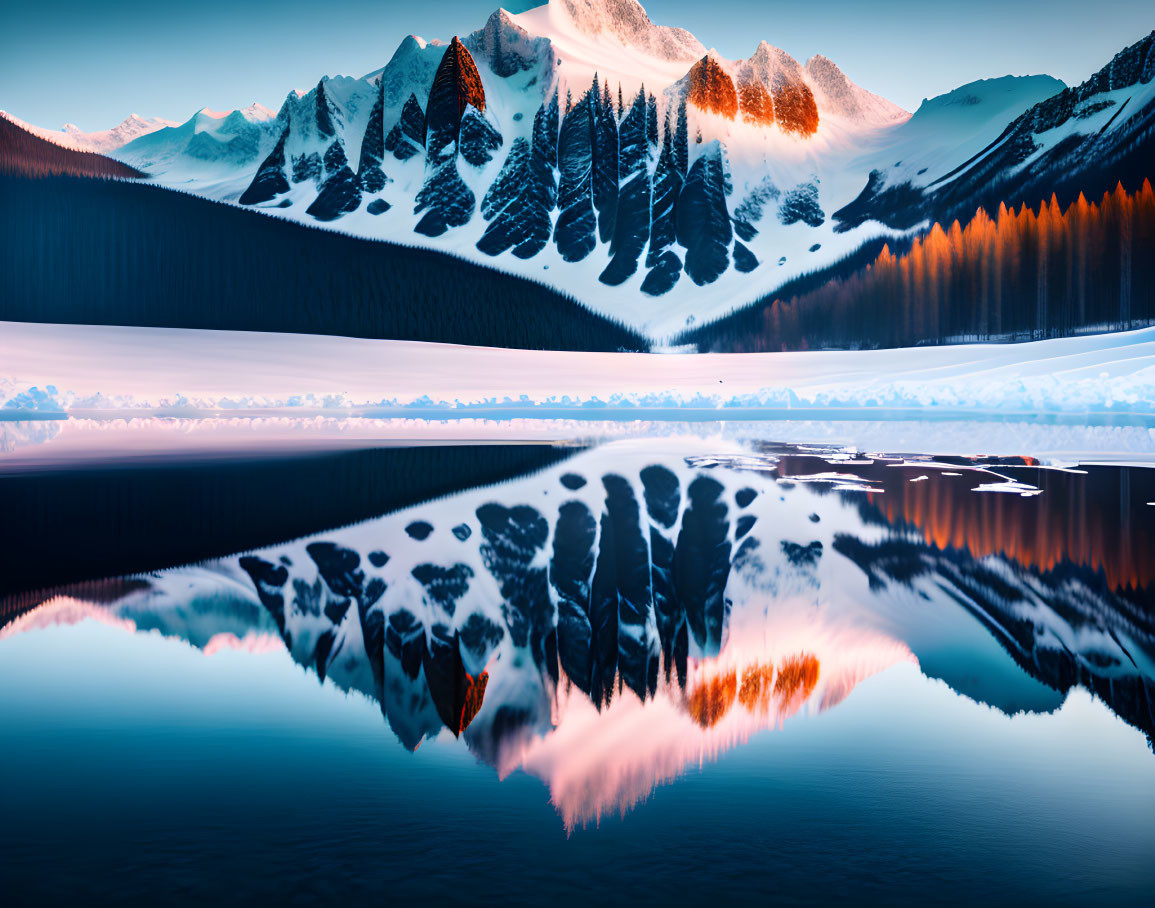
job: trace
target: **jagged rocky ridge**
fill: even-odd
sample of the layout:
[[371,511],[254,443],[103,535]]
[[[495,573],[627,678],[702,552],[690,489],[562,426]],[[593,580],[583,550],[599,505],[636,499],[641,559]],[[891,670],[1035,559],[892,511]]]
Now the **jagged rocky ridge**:
[[[337,222],[342,229],[402,241],[415,234],[473,260],[507,255],[541,262],[531,270],[510,261],[498,266],[578,292],[587,304],[599,307],[596,284],[632,287],[653,298],[673,293],[670,314],[633,308],[624,296],[605,296],[607,310],[659,331],[716,315],[723,298],[743,303],[855,254],[877,220],[895,230],[916,229],[926,221],[969,217],[979,205],[1037,203],[1051,193],[1097,192],[1120,177],[1130,186],[1149,173],[1150,97],[1140,91],[1124,98],[1128,86],[1144,85],[1150,41],[1129,49],[1089,83],[1036,106],[972,161],[955,161],[927,183],[908,184],[906,171],[851,157],[854,136],[902,123],[905,113],[850,82],[832,61],[818,55],[803,63],[763,41],[745,60],[727,61],[679,32],[656,27],[633,0],[556,1],[548,10],[518,15],[496,10],[480,30],[444,45],[407,37],[386,68],[361,80],[325,80],[304,96],[290,95],[277,118],[278,139],[261,146],[266,157],[239,196],[242,204],[292,209],[286,214]],[[562,56],[578,53],[561,24],[595,43],[623,41],[645,84],[619,85],[620,60],[607,52],[609,74],[576,81]],[[727,276],[732,296],[702,294],[707,310],[689,312],[684,301]],[[868,183],[859,199],[852,201],[858,178],[846,180],[841,170],[852,164]],[[322,136],[315,113],[327,107],[336,133]],[[671,83],[671,62],[686,74]],[[598,49],[580,64],[594,69]],[[757,272],[748,283],[731,275]]]
[[[443,48],[426,97],[410,92],[400,112],[386,122],[385,69],[362,137],[356,174],[349,163],[344,141],[325,126],[340,114],[326,102],[324,80],[308,95],[290,97],[277,119],[282,133],[239,201],[245,205],[293,207],[294,187],[311,179],[319,191],[306,212],[319,220],[336,220],[364,205],[371,214],[382,214],[395,205],[380,194],[394,180],[390,170],[416,158],[423,162],[423,178],[413,197],[417,233],[436,238],[469,223],[477,211],[488,224],[475,246],[484,254],[533,258],[552,241],[563,262],[582,262],[600,245],[608,247],[609,262],[600,275],[601,282],[617,286],[642,270],[641,290],[650,295],[663,295],[677,283],[684,269],[694,284],[710,284],[730,267],[751,272],[760,262],[733,234],[728,196],[733,192],[725,148],[715,141],[692,153],[687,110],[709,111],[734,119],[741,108],[747,121],[805,136],[814,133],[818,113],[791,114],[792,97],[813,109],[815,100],[800,64],[763,42],[749,61],[725,66],[711,53],[693,63],[686,78],[658,96],[642,87],[631,100],[613,93],[608,79],[597,79],[576,99],[568,88],[564,102],[557,89],[556,54],[548,40],[530,35],[501,9],[476,33]],[[486,111],[485,80],[472,54],[478,54],[495,79],[540,81],[545,95],[527,133],[507,143]],[[827,61],[822,78],[843,87],[842,107],[850,109],[861,94]],[[681,34],[660,32],[662,53],[687,53]],[[763,212],[747,205],[743,231],[747,242],[757,233],[754,223]],[[620,26],[633,34],[635,12],[645,15],[638,5],[626,3]],[[589,8],[566,8],[589,26]],[[325,147],[303,151],[308,138]],[[496,173],[488,166],[500,159]]]

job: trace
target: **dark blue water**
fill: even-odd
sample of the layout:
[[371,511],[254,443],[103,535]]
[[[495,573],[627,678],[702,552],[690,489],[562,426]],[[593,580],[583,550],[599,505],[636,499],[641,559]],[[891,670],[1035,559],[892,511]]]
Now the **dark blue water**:
[[[1063,474],[1016,463],[905,464],[898,458],[842,462],[795,452],[676,452],[634,444],[586,451],[485,487],[470,480],[448,496],[295,542],[270,541],[251,556],[286,568],[279,616],[236,557],[111,584],[8,596],[0,643],[0,847],[5,903],[481,902],[804,901],[1146,903],[1155,887],[1155,757],[1151,746],[1155,653],[1148,474],[1108,467]],[[612,589],[616,620],[608,697],[576,669],[587,651],[558,614],[518,639],[520,612],[539,576],[555,610],[566,589],[557,553],[572,533],[560,516],[565,502],[581,502],[600,521],[582,588],[596,617],[600,590]],[[661,546],[651,534],[632,547],[634,523],[672,538],[679,633],[628,620],[639,587],[649,591],[649,617],[663,616]],[[645,478],[665,466],[680,490],[672,528]],[[318,540],[356,555],[356,569],[339,576],[306,553]],[[418,583],[421,564],[468,567],[464,590]],[[392,628],[403,611],[420,624],[373,644],[374,606]],[[437,678],[481,677],[489,679],[479,706]],[[476,648],[466,628],[471,615],[502,629],[501,641]],[[362,612],[374,576],[388,588]],[[527,508],[544,522],[540,547]]]

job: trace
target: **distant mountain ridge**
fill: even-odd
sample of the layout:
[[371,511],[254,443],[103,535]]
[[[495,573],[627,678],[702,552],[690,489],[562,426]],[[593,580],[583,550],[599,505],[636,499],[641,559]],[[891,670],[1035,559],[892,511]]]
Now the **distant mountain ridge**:
[[[145,174],[121,162],[96,153],[58,145],[24,129],[15,118],[0,115],[0,178],[40,178],[58,176],[76,176],[106,178],[133,179],[143,178]],[[16,223],[16,212],[11,197],[5,197],[5,211],[9,223]]]
[[115,151],[137,138],[167,127],[177,126],[175,122],[159,118],[144,118],[134,113],[116,126],[109,129],[92,132],[85,132],[75,125],[68,122],[60,131],[41,128],[26,122],[4,111],[0,111],[0,116],[19,126],[26,131],[62,147],[80,151],[87,151],[105,154]]
[[1081,193],[1091,196],[1113,189],[1116,182],[1125,178],[1133,189],[1152,173],[1155,150],[1155,39],[1154,30],[1142,40],[1119,52],[1109,63],[1079,86],[1064,89],[1037,103],[1011,121],[989,145],[945,172],[928,173],[926,183],[912,178],[898,168],[872,170],[866,186],[858,198],[834,215],[840,230],[850,230],[870,219],[903,229],[932,218],[943,222],[973,213],[976,207],[1033,205],[1055,193],[1068,203]]

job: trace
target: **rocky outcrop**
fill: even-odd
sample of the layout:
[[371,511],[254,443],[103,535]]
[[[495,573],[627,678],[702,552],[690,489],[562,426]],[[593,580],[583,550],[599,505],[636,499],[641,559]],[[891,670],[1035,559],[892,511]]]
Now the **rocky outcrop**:
[[801,221],[812,227],[821,226],[825,220],[825,215],[819,204],[817,181],[811,181],[797,186],[786,193],[779,208],[778,215],[780,222],[784,225],[790,225]]
[[561,126],[558,147],[559,188],[558,203],[560,211],[554,230],[554,241],[563,260],[570,262],[580,261],[592,252],[596,244],[596,219],[593,194],[596,114],[595,107],[600,103],[592,91],[566,113]]
[[804,82],[791,82],[779,81],[773,86],[772,91],[777,126],[784,132],[806,137],[814,134],[818,129],[819,115],[812,91]]
[[403,106],[399,120],[391,129],[385,139],[384,148],[391,153],[399,160],[404,161],[424,152],[426,133],[426,118],[425,113],[415,95],[411,93]]
[[732,254],[735,269],[741,273],[748,273],[754,270],[760,264],[756,256],[744,245],[740,241],[735,240]]
[[686,248],[685,269],[688,276],[698,285],[712,283],[728,268],[732,229],[725,198],[731,188],[726,157],[719,142],[711,143],[693,163],[677,202],[676,217],[678,242]]
[[682,524],[674,554],[673,567],[676,588],[685,608],[689,628],[695,642],[706,655],[715,655],[720,651],[728,615],[728,605],[724,593],[729,574],[731,548],[726,504],[722,497],[724,487],[711,477],[699,476],[687,488],[688,506],[682,518]]
[[775,124],[782,132],[807,137],[817,132],[819,120],[818,107],[802,66],[791,55],[762,41],[752,56],[738,64],[737,75],[743,118],[750,122],[765,126]]
[[315,94],[315,106],[314,111],[317,134],[324,139],[333,138],[336,134],[332,115],[327,98],[324,78],[316,85]]
[[476,511],[484,541],[480,545],[481,558],[487,569],[498,582],[503,600],[502,614],[514,646],[528,648],[536,664],[557,681],[557,653],[554,608],[549,596],[547,570],[543,567],[531,566],[547,542],[549,527],[544,517],[534,508],[527,506],[508,508],[498,504],[485,504]]
[[614,232],[617,212],[619,191],[619,144],[618,127],[608,82],[603,83],[603,90],[598,103],[596,74],[591,94],[594,127],[593,146],[593,202],[598,215],[598,230],[601,243],[607,243]]
[[636,272],[639,258],[649,242],[652,201],[650,170],[651,154],[657,151],[651,144],[651,136],[656,133],[656,105],[645,95],[644,86],[633,102],[619,129],[619,172],[621,177],[614,230],[610,243],[611,260],[600,276],[601,282],[614,286],[621,284]]
[[491,14],[484,27],[467,38],[464,43],[475,56],[484,59],[495,74],[504,78],[532,69],[546,59],[552,50],[548,39],[531,36],[513,21],[509,13],[500,8]]
[[307,213],[321,221],[330,221],[357,209],[361,201],[361,184],[348,165],[344,150],[340,142],[335,140],[327,151],[324,159],[325,171],[329,175],[324,181],[316,198],[307,209]]
[[270,201],[280,195],[289,191],[290,187],[286,174],[286,161],[285,146],[290,127],[286,125],[273,149],[262,163],[253,180],[237,201],[242,205],[255,205]]
[[688,638],[685,614],[675,589],[673,575],[674,541],[671,535],[681,509],[681,489],[677,476],[663,465],[651,465],[642,470],[640,476],[643,485],[646,508],[650,523],[649,532],[653,605],[666,680],[670,680],[672,668],[677,667],[680,683],[685,683]]
[[475,210],[476,200],[472,191],[462,179],[457,167],[457,158],[455,154],[433,165],[428,172],[424,183],[415,200],[415,213],[425,212],[414,228],[416,232],[432,237],[443,235],[448,229],[463,226],[469,222]]
[[680,278],[682,267],[681,259],[673,247],[677,239],[676,205],[685,180],[686,138],[686,113],[684,102],[679,108],[676,126],[672,127],[668,119],[663,136],[663,142],[653,180],[650,237],[646,266],[649,271],[641,286],[641,290],[648,295],[657,296],[668,292]]
[[481,213],[490,223],[477,246],[483,252],[494,256],[511,249],[514,255],[524,259],[531,258],[543,249],[549,241],[552,224],[550,214],[556,204],[557,197],[555,171],[557,159],[558,101],[556,93],[548,104],[543,104],[535,116],[531,139],[517,138],[497,178],[482,200]]
[[462,119],[467,107],[471,106],[482,113],[486,105],[482,82],[472,57],[460,40],[455,36],[445,51],[434,78],[426,110],[426,139],[425,146],[429,154],[435,156],[443,154],[449,145],[457,142]]
[[602,477],[606,495],[601,548],[604,553],[608,545],[613,547],[612,580],[607,575],[603,588],[607,599],[611,601],[616,597],[610,592],[611,584],[616,594],[617,639],[615,647],[620,681],[643,700],[656,691],[659,665],[659,643],[655,635],[656,627],[647,621],[653,602],[650,575],[648,534],[643,534],[639,506],[631,483],[620,475],[610,474]]
[[559,664],[567,678],[586,694],[592,693],[593,663],[592,627],[590,617],[591,578],[594,566],[594,547],[597,531],[597,524],[588,507],[580,501],[567,501],[560,507],[554,535],[553,549],[550,565],[550,582],[556,594],[558,605],[557,635]]
[[781,197],[781,193],[771,178],[767,176],[756,186],[752,189],[735,210],[733,220],[735,233],[743,240],[750,241],[759,232],[755,226],[763,217],[767,205]]
[[385,136],[383,120],[384,98],[384,80],[378,85],[378,90],[361,145],[360,156],[357,175],[358,182],[364,191],[370,193],[380,192],[389,180],[382,167],[385,150],[384,146]]
[[739,106],[744,121],[761,126],[772,126],[774,122],[774,114],[772,97],[766,86],[759,81],[753,80],[740,81],[738,86]]
[[477,200],[458,172],[458,152],[470,164],[479,166],[491,160],[491,152],[501,145],[501,136],[480,116],[485,109],[484,90],[475,64],[469,52],[455,36],[443,55],[434,78],[426,111],[426,179],[416,198],[415,213],[425,212],[415,228],[416,232],[433,237],[470,222]]
[[458,147],[462,158],[468,163],[477,167],[483,166],[492,160],[493,153],[503,145],[502,137],[477,109],[470,106],[465,111],[461,121],[458,143]]

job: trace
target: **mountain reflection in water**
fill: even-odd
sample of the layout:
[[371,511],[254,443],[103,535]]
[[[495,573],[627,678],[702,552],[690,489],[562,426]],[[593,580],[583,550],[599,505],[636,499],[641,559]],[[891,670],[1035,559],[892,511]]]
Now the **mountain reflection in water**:
[[682,439],[676,451],[633,440],[583,451],[520,479],[460,492],[345,528],[188,568],[88,587],[86,593],[33,599],[0,630],[0,639],[50,624],[89,619],[184,639],[208,654],[227,647],[260,652],[283,648],[321,679],[374,698],[397,738],[410,749],[447,729],[503,776],[520,768],[544,780],[567,830],[631,809],[657,786],[790,718],[836,708],[861,681],[903,661],[1006,714],[1055,711],[1075,685],[1089,690],[1150,741],[1155,730],[1155,619],[1151,554],[1155,546],[1155,471],[1114,467],[1047,469],[1027,460],[888,458],[769,446],[720,451]]

